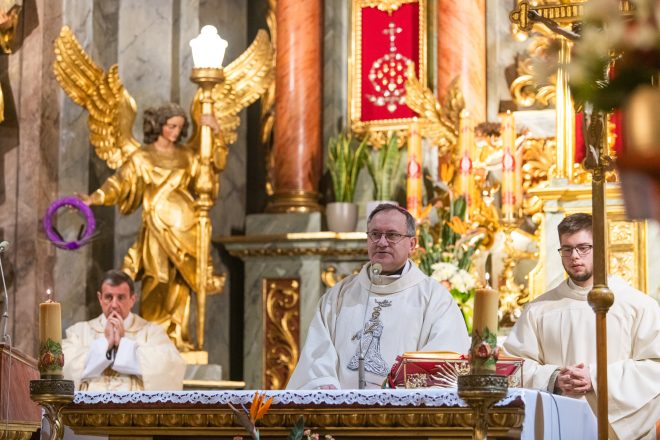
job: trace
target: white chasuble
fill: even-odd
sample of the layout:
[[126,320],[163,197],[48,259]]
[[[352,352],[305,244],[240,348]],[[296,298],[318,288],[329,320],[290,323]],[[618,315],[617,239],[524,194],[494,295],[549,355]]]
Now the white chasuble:
[[409,260],[401,277],[375,276],[372,284],[368,274],[368,264],[363,267],[359,274],[349,276],[334,286],[320,299],[296,368],[286,389],[311,389],[331,385],[339,389],[354,389],[358,387],[358,366],[360,354],[364,355],[365,375],[368,388],[380,388],[397,356],[408,351],[448,351],[464,353],[468,350],[470,342],[461,312],[446,288],[424,274]]
[[[610,438],[637,439],[648,433],[660,416],[660,308],[655,300],[629,286],[622,279],[611,276],[608,281],[609,287],[615,296],[614,303],[607,314],[607,336],[608,382]],[[550,381],[556,369],[583,363],[589,368],[594,389],[585,396],[593,411],[597,413],[597,370],[596,365],[597,353],[595,329],[595,314],[587,302],[587,294],[591,288],[580,288],[567,279],[554,289],[538,297],[528,305],[504,344],[506,353],[524,358],[523,379],[525,387],[549,391],[555,386]]]
[[108,345],[104,333],[106,319],[103,314],[92,320],[75,324],[66,330],[66,338],[62,341],[65,363],[63,370],[65,379],[74,380],[76,390],[89,391],[97,391],[178,390],[182,388],[185,364],[174,345],[161,327],[149,322],[138,316],[131,313],[124,321],[125,335],[121,340],[117,350],[108,360],[106,356]]

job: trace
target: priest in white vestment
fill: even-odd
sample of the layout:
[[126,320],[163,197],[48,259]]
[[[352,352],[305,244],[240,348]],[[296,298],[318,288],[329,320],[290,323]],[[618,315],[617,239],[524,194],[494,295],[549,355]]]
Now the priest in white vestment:
[[[524,358],[523,373],[524,386],[577,398],[586,398],[595,414],[597,410],[597,402],[595,314],[587,302],[587,295],[593,285],[592,220],[590,214],[574,214],[565,218],[559,225],[560,253],[568,278],[555,288],[538,297],[528,305],[504,344],[506,353]],[[614,303],[607,314],[608,395],[610,432],[610,439],[655,439],[655,424],[660,417],[660,308],[655,300],[628,285],[621,278],[610,276],[607,283],[615,298]]]
[[137,298],[135,294],[132,279],[122,272],[113,270],[106,273],[101,283],[100,290],[97,294],[103,313],[95,319],[75,324],[66,330],[66,338],[61,342],[65,361],[63,372],[65,379],[73,380],[77,390],[86,391],[181,390],[185,371],[185,363],[176,348],[162,328],[141,318],[130,311]]
[[330,289],[320,300],[297,365],[287,385],[287,389],[358,389],[359,372],[362,365],[366,389],[381,387],[397,356],[408,351],[449,351],[461,353],[467,352],[470,342],[464,320],[458,307],[445,287],[424,274],[408,257],[416,245],[414,218],[405,210],[395,205],[381,204],[370,214],[368,221],[368,251],[370,262],[363,267],[359,274],[349,276]]

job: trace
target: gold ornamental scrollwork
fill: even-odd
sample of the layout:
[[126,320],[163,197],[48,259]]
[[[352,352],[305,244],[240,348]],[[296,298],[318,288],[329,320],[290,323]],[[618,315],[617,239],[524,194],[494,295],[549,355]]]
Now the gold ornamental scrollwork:
[[[321,273],[321,280],[326,288],[330,288],[337,284],[340,281],[344,279],[347,275],[343,274],[339,274],[337,269],[334,265],[330,265]],[[361,266],[359,266],[353,270],[351,274],[355,275],[359,273]]]
[[[272,182],[273,178],[272,173],[274,159],[272,156],[272,136],[275,119],[275,81],[271,81],[261,97],[260,120],[260,133],[259,137],[260,141],[266,148],[267,153],[265,158],[267,174],[266,179],[265,188],[267,196],[272,196],[274,192]],[[277,30],[276,11],[277,0],[267,0],[268,10],[266,17],[266,22],[269,29],[273,50],[275,53],[277,46]],[[275,57],[273,57],[273,68],[275,68]]]
[[608,215],[608,243],[607,247],[608,259],[608,272],[619,276],[631,285],[643,292],[647,291],[646,230],[646,222],[627,221],[623,215]]
[[407,105],[419,115],[420,130],[423,136],[429,139],[431,143],[438,146],[438,154],[442,156],[449,153],[457,154],[456,146],[458,141],[460,114],[465,107],[465,102],[460,86],[460,77],[453,78],[442,104],[437,100],[433,92],[415,77],[414,72],[410,71],[405,85]]
[[283,389],[294,369],[299,356],[300,308],[300,280],[296,278],[263,279],[263,324],[264,346],[264,381],[265,389]]
[[386,12],[391,13],[396,10],[402,5],[406,3],[413,3],[418,0],[360,0],[358,4],[362,7],[375,7],[379,10]]
[[[527,54],[516,57],[516,68],[518,76],[510,85],[510,91],[513,99],[516,104],[522,107],[530,107],[536,104],[546,107],[555,104],[556,90],[556,76],[554,74],[547,78],[539,78],[539,75],[535,72],[534,57],[547,51],[551,43],[551,37],[545,35],[541,35],[536,38],[532,39],[527,49]],[[538,84],[538,80],[542,80],[544,84]]]

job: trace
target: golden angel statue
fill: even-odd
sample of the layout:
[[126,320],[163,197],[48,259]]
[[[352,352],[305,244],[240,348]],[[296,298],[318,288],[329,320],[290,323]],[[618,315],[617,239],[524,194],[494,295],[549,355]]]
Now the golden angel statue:
[[[195,189],[195,182],[200,179],[199,140],[200,125],[208,125],[214,129],[212,162],[213,176],[211,197],[214,201],[219,191],[219,173],[224,170],[229,144],[235,141],[239,122],[238,111],[257,100],[272,80],[273,52],[266,33],[260,31],[249,49],[225,69],[225,82],[213,90],[214,114],[202,117],[197,95],[192,105],[193,133],[189,142],[184,144],[189,124],[184,111],[178,104],[168,104],[145,110],[143,146],[131,134],[136,112],[135,102],[118,78],[118,65],[112,66],[106,73],[87,56],[68,27],[64,27],[55,43],[54,71],[58,81],[70,98],[89,111],[90,140],[98,156],[117,171],[89,196],[80,196],[86,203],[94,205],[117,205],[122,214],[130,214],[142,206],[142,224],[137,238],[124,258],[122,269],[134,279],[143,281],[139,312],[144,318],[162,325],[181,352],[195,348],[189,335],[189,318],[192,292],[220,293],[224,286],[224,275],[214,275],[207,244],[200,247],[197,237],[200,232]],[[204,338],[204,301],[198,299],[197,348],[202,349]],[[203,260],[209,271],[199,276],[198,267]]]

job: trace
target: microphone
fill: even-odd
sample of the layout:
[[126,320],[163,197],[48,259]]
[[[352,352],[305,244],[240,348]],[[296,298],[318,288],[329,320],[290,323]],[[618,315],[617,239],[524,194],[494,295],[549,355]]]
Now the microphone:
[[364,365],[365,357],[365,351],[369,351],[367,346],[367,350],[363,350],[362,345],[362,340],[365,330],[365,324],[371,290],[372,290],[374,277],[379,276],[382,271],[382,265],[379,263],[374,263],[369,267],[370,277],[370,284],[364,312],[362,333],[360,334],[359,345],[358,372],[358,385],[359,389],[365,389],[366,387],[365,369]]
[[[0,273],[2,280],[3,287],[2,302],[2,315],[0,319],[2,323],[2,340],[6,340],[8,336],[7,331],[7,325],[9,316],[8,313],[8,295],[6,285],[5,277],[1,259],[0,257]],[[8,250],[10,245],[8,241],[2,241],[0,244],[0,254],[4,253]]]

